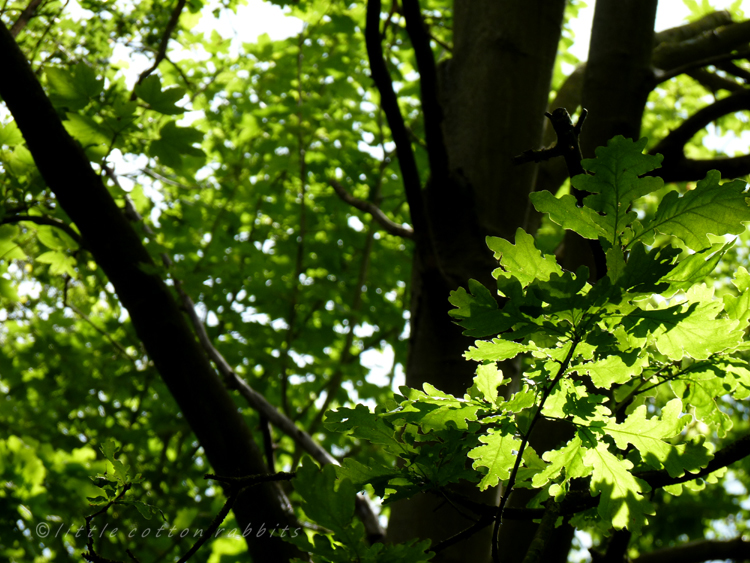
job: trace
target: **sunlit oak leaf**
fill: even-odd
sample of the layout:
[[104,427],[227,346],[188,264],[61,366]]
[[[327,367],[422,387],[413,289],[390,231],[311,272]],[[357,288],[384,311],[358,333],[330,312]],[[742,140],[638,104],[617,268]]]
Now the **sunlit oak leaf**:
[[480,441],[484,444],[471,450],[467,456],[475,460],[472,466],[475,470],[481,467],[487,468],[488,472],[479,483],[479,489],[484,490],[490,487],[497,486],[499,482],[508,479],[521,443],[511,432],[514,428],[509,424],[502,430],[491,429],[488,434],[480,437]]
[[541,487],[551,480],[553,480],[564,471],[565,480],[586,476],[591,473],[591,468],[583,464],[583,456],[586,450],[582,445],[581,438],[577,435],[562,448],[557,450],[548,451],[543,454],[542,458],[549,463],[543,471],[535,475],[532,480],[532,486],[537,487]]
[[649,490],[648,485],[637,479],[630,472],[634,465],[629,461],[619,459],[608,451],[607,443],[601,442],[595,448],[587,450],[584,455],[584,463],[593,469],[590,487],[592,494],[600,494],[598,513],[606,521],[611,522],[614,529],[621,529],[626,528],[632,531],[638,531],[646,522],[645,514],[653,514],[653,510],[642,494]]
[[493,272],[494,278],[514,276],[524,288],[535,280],[548,280],[553,273],[561,275],[562,271],[554,255],[544,255],[536,248],[533,237],[520,228],[516,230],[515,245],[502,238],[496,237],[487,237],[487,246],[494,252],[494,256],[500,263],[500,267]]
[[584,198],[584,205],[598,212],[604,216],[596,221],[606,229],[605,239],[616,245],[618,236],[637,218],[637,214],[629,208],[633,201],[662,187],[663,181],[657,177],[638,177],[659,167],[663,158],[661,155],[644,155],[643,150],[647,142],[646,137],[636,142],[619,135],[610,140],[606,147],[596,148],[596,158],[583,160],[581,165],[591,173],[587,175],[579,175],[573,178],[572,183],[575,188],[594,194]]
[[570,193],[558,198],[547,190],[537,192],[533,192],[528,196],[537,211],[548,214],[551,220],[562,227],[576,232],[584,238],[596,240],[601,236],[607,236],[609,231],[603,217],[588,207],[578,207],[575,198]]
[[682,476],[686,470],[692,471],[705,466],[712,457],[704,447],[702,456],[697,448],[686,449],[684,445],[674,446],[665,441],[678,435],[692,417],[688,416],[680,417],[682,410],[682,402],[678,399],[672,399],[662,410],[660,417],[647,418],[647,408],[644,404],[636,408],[622,424],[610,424],[604,427],[604,431],[614,439],[618,448],[625,450],[630,444],[636,448],[645,462],[657,469],[665,468],[672,477]]
[[720,172],[713,170],[708,172],[706,178],[698,182],[695,189],[687,192],[681,197],[676,191],[669,192],[662,200],[652,221],[643,226],[643,231],[637,237],[648,231],[653,230],[680,238],[690,248],[697,251],[709,247],[711,243],[706,234],[710,233],[718,235],[739,234],[745,231],[744,222],[750,221],[750,207],[746,201],[745,182],[737,180],[720,184]]

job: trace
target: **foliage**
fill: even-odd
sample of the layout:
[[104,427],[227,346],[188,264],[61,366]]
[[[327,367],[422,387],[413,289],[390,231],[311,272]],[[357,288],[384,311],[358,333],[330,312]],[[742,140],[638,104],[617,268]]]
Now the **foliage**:
[[[750,396],[750,365],[742,355],[750,310],[745,295],[717,297],[704,282],[709,271],[705,265],[720,258],[730,245],[711,244],[709,236],[738,234],[750,216],[744,181],[722,182],[714,171],[687,193],[668,192],[652,216],[640,217],[631,207],[638,199],[662,187],[661,178],[642,176],[659,166],[660,157],[641,154],[647,139],[634,142],[618,136],[582,164],[589,174],[573,178],[574,186],[589,193],[579,208],[572,195],[531,194],[534,204],[562,226],[601,243],[607,249],[608,275],[592,286],[585,266],[574,272],[562,270],[554,257],[537,251],[532,237],[519,228],[514,244],[499,238],[487,238],[500,266],[493,272],[502,304],[478,281],[451,293],[452,315],[471,336],[484,337],[466,352],[465,359],[478,362],[474,384],[463,397],[454,397],[425,383],[423,391],[403,387],[393,401],[371,412],[367,407],[343,408],[326,416],[326,427],[381,446],[399,461],[395,466],[347,461],[335,471],[341,486],[335,492],[332,480],[327,489],[337,498],[368,485],[388,502],[424,491],[447,496],[447,485],[463,479],[476,483],[480,489],[504,484],[504,501],[516,486],[537,491],[530,508],[551,507],[550,502],[563,503],[570,494],[588,490],[596,506],[577,508],[573,522],[581,529],[623,529],[638,533],[654,512],[647,471],[659,471],[675,481],[665,489],[676,497],[682,493],[681,476],[695,474],[684,486],[694,489],[699,473],[713,457],[713,447],[697,429],[701,423],[722,436],[729,428],[717,401],[729,394],[738,400]],[[545,452],[536,452],[530,442],[534,427],[543,419],[568,425],[570,439]],[[521,389],[512,390],[496,363],[525,354]],[[295,480],[295,488],[304,495],[322,489],[316,481],[307,477]],[[340,526],[320,519],[338,543],[352,545]],[[733,282],[741,292],[748,282],[747,271],[740,269]],[[338,554],[318,552],[321,561],[343,561]],[[714,484],[725,468],[703,477]],[[323,473],[333,480],[332,467]],[[655,234],[666,235],[655,245]],[[335,513],[332,505],[324,513]]]
[[[679,230],[678,214],[691,217],[682,197],[662,207],[663,189],[628,183],[629,196],[652,221],[635,220],[625,208],[613,220],[598,213],[621,201],[601,187],[592,213],[539,193],[537,206],[586,236],[621,242],[622,253],[609,249],[609,289],[587,286],[585,273],[562,273],[553,259],[538,254],[530,235],[518,233],[514,244],[492,238],[489,248],[505,258],[497,277],[509,294],[522,296],[520,309],[503,307],[477,283],[452,297],[456,321],[479,342],[468,355],[480,364],[469,398],[450,396],[430,387],[390,393],[406,365],[412,242],[382,232],[374,221],[340,201],[328,184],[334,178],[355,195],[377,205],[399,225],[410,221],[393,144],[370,75],[363,41],[364,4],[313,0],[277,1],[298,19],[298,33],[282,40],[265,35],[243,46],[199,24],[238,7],[239,1],[225,0],[208,7],[200,0],[190,0],[169,40],[169,56],[136,86],[138,71],[154,62],[175,2],[84,2],[46,1],[17,38],[70,134],[78,140],[120,207],[128,197],[156,233],[139,232],[154,259],[167,254],[174,264],[162,276],[178,281],[195,302],[215,346],[244,379],[344,461],[333,482],[330,468],[318,475],[304,464],[291,499],[326,506],[351,538],[300,538],[329,556],[395,561],[427,559],[425,543],[378,550],[364,545],[356,519],[347,525],[353,487],[393,499],[465,479],[486,485],[508,479],[546,384],[543,377],[558,364],[537,354],[563,354],[562,342],[586,313],[591,333],[574,347],[580,350],[539,416],[575,419],[581,431],[550,460],[525,446],[516,482],[559,497],[589,470],[602,490],[611,466],[621,472],[625,505],[605,507],[611,520],[630,510],[650,521],[636,541],[641,550],[717,531],[712,520],[739,513],[733,527],[743,532],[743,487],[750,486],[745,463],[732,467],[733,485],[700,494],[701,480],[653,493],[652,503],[669,509],[650,514],[643,498],[626,496],[645,489],[632,475],[647,467],[675,472],[704,462],[711,444],[731,439],[747,426],[745,360],[730,351],[748,318],[745,234],[736,245],[704,234],[728,231],[718,215],[692,233]],[[86,548],[76,533],[92,510],[86,501],[102,494],[88,479],[94,474],[114,476],[96,453],[111,438],[124,445],[120,458],[144,479],[127,492],[135,505],[161,511],[178,530],[205,527],[225,501],[221,490],[202,479],[209,465],[203,448],[175,405],[111,285],[40,174],[15,122],[4,112],[0,117],[0,464],[0,560],[67,560]],[[383,20],[385,54],[425,181],[427,159],[414,58],[400,13],[393,9]],[[113,505],[106,515],[120,530],[96,546],[103,555],[119,558],[123,546],[135,544],[142,561],[184,554],[187,540],[165,534],[131,538],[154,524],[130,505]],[[682,75],[660,85],[645,116],[644,131],[654,140],[700,106],[706,91]],[[446,1],[421,1],[439,61],[450,56],[454,13]],[[493,362],[515,352],[530,356],[526,386],[511,397]],[[582,2],[570,2],[553,85],[561,85],[572,62],[570,24]],[[294,468],[304,455],[293,440],[273,429],[275,468]],[[220,538],[194,560],[241,560],[244,547],[240,538]],[[740,203],[740,188],[708,177],[693,202],[715,202],[714,194]],[[257,442],[262,444],[264,424],[254,409],[240,406]],[[30,2],[9,0],[0,14],[9,27]],[[619,290],[623,300],[597,314],[582,308],[594,297],[612,304]],[[682,254],[662,243],[670,235],[687,238]],[[675,397],[692,408],[693,423],[678,417]],[[687,149],[704,158],[708,152],[697,135]],[[633,428],[648,429],[648,439],[628,445]],[[604,435],[609,454],[582,440]],[[373,370],[372,352],[385,351],[384,369]],[[559,318],[569,332],[543,338]],[[706,327],[730,327],[720,343]],[[722,127],[740,132],[741,120],[726,118]],[[357,403],[384,405],[374,416]],[[547,220],[545,227],[557,237],[563,228]],[[341,408],[322,425],[324,411]],[[402,468],[393,465],[394,456],[410,462]],[[40,536],[38,525],[60,533]],[[590,378],[593,394],[578,382]],[[631,146],[629,158],[645,162]]]

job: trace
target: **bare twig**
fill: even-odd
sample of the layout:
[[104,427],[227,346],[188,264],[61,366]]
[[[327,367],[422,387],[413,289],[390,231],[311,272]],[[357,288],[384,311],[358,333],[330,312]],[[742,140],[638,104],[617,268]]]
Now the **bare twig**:
[[382,226],[384,230],[390,234],[406,238],[414,238],[414,231],[409,227],[404,227],[396,223],[387,217],[380,208],[372,203],[359,199],[348,192],[340,183],[335,180],[329,179],[329,183],[343,201],[354,207],[371,215],[375,221]]

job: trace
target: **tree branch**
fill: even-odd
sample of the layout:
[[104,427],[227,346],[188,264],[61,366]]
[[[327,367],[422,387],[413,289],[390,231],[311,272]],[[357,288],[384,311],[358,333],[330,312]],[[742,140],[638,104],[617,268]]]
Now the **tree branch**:
[[[289,436],[296,442],[321,465],[332,464],[339,465],[338,461],[312,439],[310,435],[296,425],[293,421],[278,410],[261,394],[255,390],[233,370],[221,353],[214,347],[203,322],[197,314],[194,303],[182,286],[182,281],[173,278],[175,288],[180,298],[184,311],[190,320],[201,345],[224,379],[226,386],[239,392],[253,409],[265,420]],[[366,497],[357,494],[356,501],[356,511],[364,526],[371,541],[382,541],[385,534]],[[131,221],[141,222],[142,218],[132,204],[129,198],[126,198],[126,214]],[[161,255],[166,267],[171,266],[171,261],[167,255]],[[143,223],[144,231],[150,235],[154,234],[150,226]],[[107,173],[114,176],[113,170],[106,168]]]
[[386,216],[382,210],[372,203],[359,199],[348,192],[340,183],[333,179],[329,179],[329,184],[343,201],[356,208],[371,215],[376,222],[382,226],[384,230],[390,234],[401,237],[410,239],[414,237],[414,231],[409,227],[404,227],[396,223]]
[[[166,57],[166,53],[169,41],[174,30],[179,20],[180,14],[188,0],[178,0],[165,29],[162,35],[156,57],[152,66],[142,72],[137,80],[136,85],[140,84],[150,75],[155,71],[158,66]],[[134,97],[135,93],[131,95]]]
[[710,28],[690,40],[677,43],[663,43],[654,50],[654,62],[658,64],[658,68],[672,69],[711,57],[725,55],[733,50],[741,47],[750,42],[750,20],[737,23],[730,23],[717,28]]
[[22,12],[16,21],[15,21],[10,29],[10,33],[14,38],[25,28],[29,21],[33,18],[37,8],[42,2],[44,0],[31,0],[27,6]]
[[418,234],[427,233],[427,222],[421,190],[421,183],[416,162],[409,138],[392,83],[383,55],[379,25],[380,21],[381,0],[369,0],[367,4],[365,40],[373,80],[380,94],[382,107],[387,119],[395,145],[414,230]]
[[665,156],[661,168],[654,172],[666,182],[691,181],[702,179],[708,170],[717,169],[726,177],[736,177],[750,173],[750,155],[739,157],[722,159],[702,160],[686,159],[684,152],[685,144],[697,133],[710,123],[725,115],[744,110],[750,110],[750,89],[744,89],[740,92],[736,92],[701,109],[684,121],[678,128],[671,132],[652,149],[649,154],[661,153]]
[[744,561],[750,559],[750,541],[744,541],[741,536],[730,540],[701,540],[663,549],[656,550],[633,559],[631,563],[698,563],[713,560],[727,560]]
[[428,33],[422,17],[419,0],[402,0],[403,13],[406,23],[406,29],[411,41],[415,54],[417,69],[420,75],[420,89],[425,128],[425,133],[431,173],[432,178],[448,177],[449,171],[449,161],[442,130],[443,112],[438,99],[438,88],[436,67]]

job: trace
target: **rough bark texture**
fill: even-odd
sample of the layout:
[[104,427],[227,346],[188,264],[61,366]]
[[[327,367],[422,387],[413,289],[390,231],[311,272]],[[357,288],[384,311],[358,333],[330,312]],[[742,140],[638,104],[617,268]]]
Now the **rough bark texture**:
[[[266,466],[249,430],[237,407],[213,369],[167,287],[159,276],[148,272],[154,265],[148,253],[90,164],[82,149],[67,133],[17,45],[4,25],[0,24],[0,93],[21,131],[44,179],[65,211],[78,227],[98,265],[104,270],[130,316],[137,333],[184,416],[204,449],[215,473],[226,476],[237,476],[266,473]],[[238,500],[234,508],[236,518],[243,531],[247,525],[257,529],[262,522],[267,529],[286,524],[294,528],[294,521],[284,509],[287,504],[277,483],[257,485]],[[290,544],[266,534],[261,539],[250,533],[246,539],[253,561],[285,561],[302,554]]]

